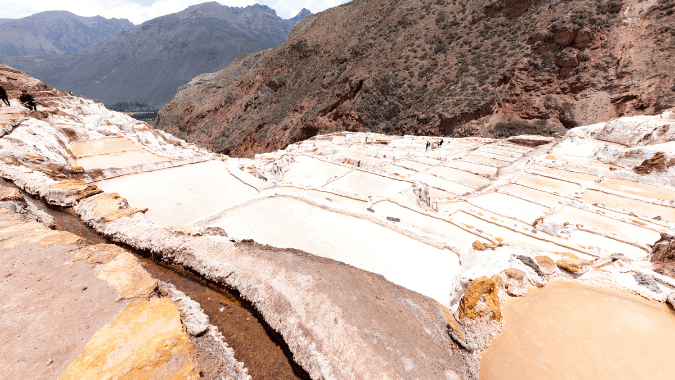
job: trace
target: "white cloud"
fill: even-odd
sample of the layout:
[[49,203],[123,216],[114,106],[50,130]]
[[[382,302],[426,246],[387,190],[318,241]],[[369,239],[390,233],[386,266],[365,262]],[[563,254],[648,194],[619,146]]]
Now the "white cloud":
[[[136,25],[153,18],[183,10],[189,6],[202,3],[207,0],[158,0],[149,5],[142,5],[132,0],[89,0],[85,1],[63,0],[59,1],[49,0],[10,0],[0,2],[1,13],[0,18],[20,18],[44,11],[55,10],[65,10],[81,16],[94,16],[98,15],[108,18],[127,18]],[[253,4],[257,2],[265,4],[276,10],[277,14],[285,19],[295,16],[304,7],[315,13],[346,2],[348,0],[302,0],[298,1],[288,0],[227,0],[218,2],[224,5],[242,7]]]

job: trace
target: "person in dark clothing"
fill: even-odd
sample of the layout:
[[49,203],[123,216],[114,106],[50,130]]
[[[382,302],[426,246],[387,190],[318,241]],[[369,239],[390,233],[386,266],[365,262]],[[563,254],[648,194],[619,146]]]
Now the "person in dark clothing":
[[426,143],[426,147],[425,151],[429,151],[428,150],[430,146],[430,142],[428,140]]
[[27,90],[22,90],[22,94],[19,99],[19,100],[24,106],[30,110],[37,110],[37,104],[32,95],[28,94]]
[[4,88],[0,86],[0,100],[2,100],[5,105],[9,106],[11,105],[8,99],[7,94]]

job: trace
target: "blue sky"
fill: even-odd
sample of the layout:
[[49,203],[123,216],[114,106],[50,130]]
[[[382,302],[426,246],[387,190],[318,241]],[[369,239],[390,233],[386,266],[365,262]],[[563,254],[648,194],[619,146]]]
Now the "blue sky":
[[[66,10],[81,16],[92,16],[99,15],[108,18],[127,18],[136,25],[153,18],[180,11],[191,5],[202,3],[207,0],[90,0],[84,1],[76,0],[2,0],[0,4],[0,18],[19,18],[44,11],[51,10]],[[217,0],[224,5],[241,7],[258,3],[267,5],[275,10],[280,17],[290,18],[296,15],[302,8],[306,8],[315,13],[348,2],[347,0]]]

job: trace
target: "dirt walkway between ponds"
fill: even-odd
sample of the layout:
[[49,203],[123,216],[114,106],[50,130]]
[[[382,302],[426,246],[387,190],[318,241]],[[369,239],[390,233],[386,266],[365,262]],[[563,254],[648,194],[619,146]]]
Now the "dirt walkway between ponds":
[[[115,317],[124,307],[126,303],[116,302],[117,295],[115,290],[96,278],[92,264],[84,264],[71,267],[63,265],[72,259],[70,252],[79,249],[78,245],[60,245],[44,246],[39,243],[28,243],[9,248],[3,248],[11,237],[17,237],[18,233],[11,235],[3,235],[0,239],[0,306],[0,369],[3,379],[11,380],[46,379],[56,379],[80,353],[94,333]],[[20,215],[0,210],[0,226],[13,221],[19,222]]]

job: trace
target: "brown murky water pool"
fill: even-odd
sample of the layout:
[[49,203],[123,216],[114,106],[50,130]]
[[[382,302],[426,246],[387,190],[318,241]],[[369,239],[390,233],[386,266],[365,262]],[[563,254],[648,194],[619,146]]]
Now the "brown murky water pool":
[[481,354],[480,380],[581,379],[605,380],[628,379],[675,380],[675,312],[670,306],[650,302],[642,298],[610,289],[595,287],[569,282],[552,282],[544,288],[531,290],[529,295],[523,298],[509,300],[504,306],[505,330],[494,339],[488,349]]
[[[125,247],[137,256],[146,270],[153,276],[160,280],[171,283],[178,289],[200,304],[205,313],[209,316],[210,323],[218,327],[228,345],[234,349],[236,358],[245,364],[253,380],[281,380],[310,379],[308,373],[293,361],[292,354],[280,335],[267,325],[262,317],[249,303],[241,298],[236,292],[200,279],[198,275],[181,268],[157,263],[143,253]],[[27,200],[52,216],[55,220],[57,229],[74,233],[86,239],[93,244],[106,244],[111,242],[84,224],[77,214],[68,209],[49,206],[39,199],[23,193]],[[13,183],[0,178],[0,185],[16,187]]]

